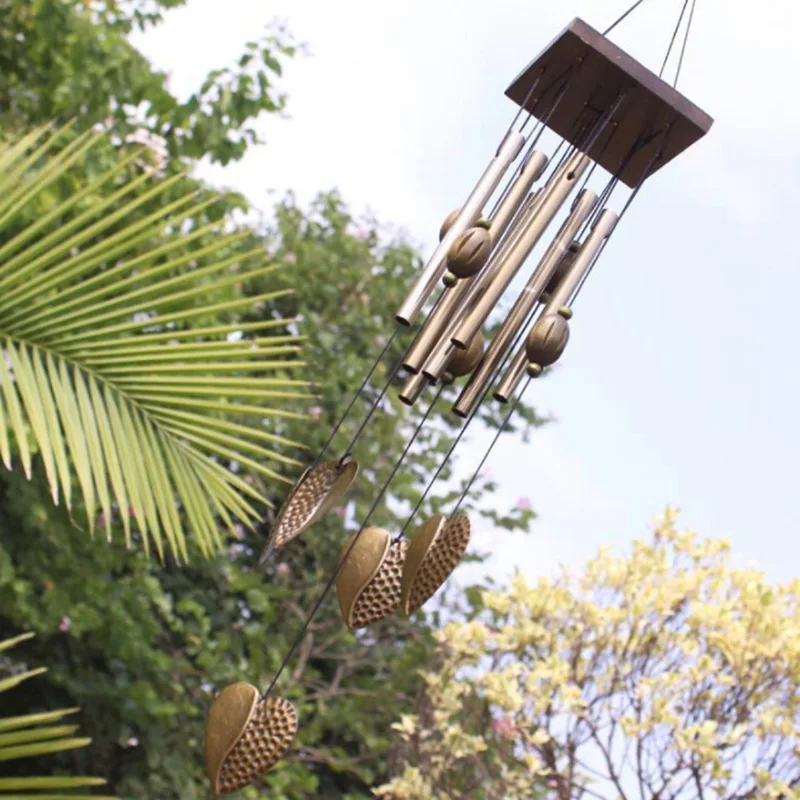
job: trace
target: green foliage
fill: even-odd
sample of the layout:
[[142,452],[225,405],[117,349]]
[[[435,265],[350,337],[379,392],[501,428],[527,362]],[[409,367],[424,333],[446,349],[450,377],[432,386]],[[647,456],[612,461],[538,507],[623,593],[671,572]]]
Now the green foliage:
[[148,2],[121,0],[0,0],[0,128],[19,127],[78,116],[89,125],[106,119],[122,138],[141,126],[164,137],[169,155],[175,158],[204,158],[224,164],[241,158],[249,146],[259,141],[254,125],[262,114],[282,111],[286,99],[274,84],[281,74],[283,61],[295,54],[296,47],[284,29],[271,25],[262,38],[249,42],[235,65],[214,70],[183,100],[170,93],[166,75],[153,69],[147,60],[127,42],[126,33],[159,23],[162,10],[185,4],[185,0],[155,0]]
[[[105,775],[114,794],[133,799],[206,800],[209,788],[203,767],[203,725],[213,693],[236,679],[266,687],[296,637],[356,520],[362,519],[419,421],[420,408],[410,412],[396,400],[396,381],[355,453],[363,468],[348,503],[280,553],[264,572],[253,565],[267,537],[269,518],[252,530],[235,525],[225,553],[201,559],[197,538],[189,537],[187,566],[159,565],[140,549],[125,550],[122,517],[113,517],[111,543],[92,541],[49,496],[45,475],[35,457],[32,482],[17,472],[0,474],[0,636],[35,630],[30,657],[49,667],[36,692],[26,684],[13,693],[17,714],[80,704],[84,729],[94,738],[90,748],[57,757],[58,769]],[[255,138],[252,127],[260,113],[281,110],[284,101],[273,83],[294,48],[284,31],[267,32],[273,39],[248,45],[233,69],[214,73],[185,100],[171,95],[165,78],[124,40],[128,30],[157,23],[161,11],[182,0],[91,0],[0,0],[0,125],[7,130],[79,113],[81,131],[101,122],[118,146],[139,143],[163,157],[225,161],[240,157]],[[269,417],[261,431],[317,451],[391,331],[393,315],[421,262],[414,250],[372,220],[355,220],[336,194],[321,195],[307,212],[288,199],[254,231],[228,222],[248,206],[243,198],[229,195],[202,206],[214,193],[184,174],[130,216],[133,221],[164,210],[190,190],[198,193],[190,225],[197,239],[184,238],[174,257],[192,253],[201,265],[204,249],[214,247],[218,225],[243,236],[231,254],[266,247],[294,294],[274,298],[243,317],[241,308],[196,318],[197,326],[230,325],[245,329],[299,316],[299,322],[273,331],[288,336],[304,335],[305,375],[321,385],[311,409],[303,399],[286,398],[288,414]],[[358,635],[346,631],[332,596],[322,607],[276,689],[298,706],[301,725],[297,746],[261,787],[244,791],[241,797],[295,800],[312,797],[365,800],[387,775],[393,721],[410,709],[419,687],[418,671],[433,650],[429,622],[438,623],[438,603],[409,621],[393,617]],[[457,389],[448,389],[374,520],[394,531],[417,500],[461,424],[447,411]],[[333,453],[344,448],[407,342],[407,335],[393,347],[334,445]],[[527,529],[532,511],[485,508],[495,485],[483,477],[473,487],[468,507],[481,501],[487,523]],[[473,464],[460,463],[456,473],[446,469],[419,515],[451,509]],[[82,178],[70,173],[53,188],[49,208],[73,195]],[[85,177],[96,178],[111,166],[110,154],[100,149],[83,166]],[[255,278],[242,287],[251,299],[274,289],[270,280]],[[525,429],[542,422],[531,408],[522,408],[515,424]],[[48,768],[33,759],[13,765],[17,777]],[[285,489],[268,483],[258,488],[276,505]],[[228,419],[251,428],[255,418],[243,412]],[[481,415],[490,426],[500,423],[496,407]],[[216,291],[220,304],[232,299],[235,286]],[[168,177],[181,171],[170,158],[162,162]],[[85,512],[81,502],[75,502],[73,517]]]
[[[112,502],[121,517],[128,545],[136,537],[163,557],[167,545],[176,559],[189,557],[177,508],[181,507],[205,554],[221,545],[216,516],[231,526],[236,519],[252,524],[261,514],[251,503],[267,500],[262,493],[209,456],[233,459],[268,481],[290,481],[263,462],[299,467],[302,463],[265,444],[298,445],[262,430],[225,421],[218,413],[264,417],[288,412],[255,404],[253,397],[276,400],[303,398],[303,382],[286,377],[303,364],[283,357],[298,350],[295,336],[263,336],[230,342],[230,335],[240,330],[235,323],[201,328],[186,324],[286,296],[290,290],[274,286],[276,266],[267,262],[261,243],[242,250],[242,231],[225,232],[225,218],[199,231],[213,240],[199,252],[186,246],[199,235],[192,219],[210,200],[199,198],[192,182],[178,189],[178,199],[165,204],[161,193],[183,181],[181,173],[159,180],[139,149],[101,153],[93,162],[110,161],[109,167],[94,178],[91,157],[104,145],[104,133],[69,135],[63,129],[51,135],[38,132],[0,146],[0,326],[4,355],[0,362],[0,458],[10,470],[13,444],[28,477],[37,450],[55,503],[62,496],[69,510],[77,487],[92,531],[99,511],[110,533]],[[254,298],[228,297],[232,287],[269,275],[269,288]],[[53,200],[72,172],[78,174],[73,191],[61,200]],[[264,321],[260,328],[286,327],[283,319]]]
[[[72,724],[59,724],[79,710],[72,708],[42,713],[0,717],[0,760],[6,772],[9,765],[27,759],[72,751],[86,747],[92,740],[77,736],[79,726]],[[59,776],[45,777],[32,775],[23,777],[0,777],[0,796],[15,800],[82,800],[74,794],[61,794],[65,790],[105,785],[106,781],[100,778]],[[44,668],[30,669],[12,662],[3,654],[32,637],[32,634],[23,634],[13,638],[0,641],[0,696],[47,672]],[[95,800],[114,800],[94,795]]]
[[[48,701],[81,705],[94,743],[87,756],[96,771],[108,776],[114,791],[125,797],[206,798],[202,750],[204,717],[214,691],[237,679],[265,688],[283,659],[334,566],[354,519],[362,519],[416,424],[414,415],[398,408],[392,389],[385,408],[354,452],[365,470],[352,489],[348,513],[334,513],[280,552],[264,571],[253,568],[268,533],[268,521],[254,532],[239,528],[226,553],[211,561],[191,557],[188,567],[159,566],[117,545],[98,547],[70,525],[67,517],[14,474],[7,478],[0,520],[0,624],[38,632],[36,657],[49,666]],[[297,705],[301,722],[297,748],[266,780],[263,796],[288,800],[315,797],[366,799],[386,774],[393,721],[411,705],[418,687],[418,670],[433,648],[428,622],[421,611],[414,619],[390,618],[357,635],[345,630],[333,596],[325,602],[276,689]],[[336,195],[322,195],[307,214],[289,199],[262,233],[275,261],[287,265],[297,294],[277,299],[275,313],[293,317],[301,308],[309,373],[323,384],[318,405],[309,411],[319,424],[289,417],[272,420],[274,433],[305,442],[312,452],[323,445],[342,401],[359,383],[380,347],[374,337],[385,334],[397,301],[419,261],[409,246],[352,217]],[[394,531],[430,476],[438,457],[456,434],[448,413],[440,413],[408,467],[416,476],[412,481],[402,472],[375,520]],[[336,443],[334,453],[346,444],[366,411],[365,399]],[[368,304],[356,288],[370,270],[379,276],[381,291],[370,291]],[[425,514],[444,505],[439,489],[421,509]],[[513,513],[510,524],[527,525],[527,512]],[[485,503],[486,480],[474,490]],[[64,616],[70,617],[69,631],[58,630]],[[261,292],[257,280],[248,291]],[[379,388],[386,372],[372,383]],[[242,797],[260,796],[255,789]]]

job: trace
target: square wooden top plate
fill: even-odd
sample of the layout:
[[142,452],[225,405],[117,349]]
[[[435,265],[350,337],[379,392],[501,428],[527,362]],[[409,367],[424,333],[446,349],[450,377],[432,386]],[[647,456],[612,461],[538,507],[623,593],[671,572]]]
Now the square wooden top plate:
[[[580,136],[575,124],[584,109],[589,108],[599,114],[612,107],[622,91],[627,94],[613,116],[617,129],[611,136],[612,126],[596,139],[587,154],[611,174],[616,174],[641,135],[657,134],[671,125],[668,137],[658,136],[632,156],[619,177],[628,186],[635,187],[642,179],[655,153],[664,145],[661,157],[652,168],[651,175],[706,134],[714,123],[711,117],[669,85],[583,21],[577,18],[510,84],[505,95],[540,120],[547,117],[565,81],[569,80],[568,87],[547,121],[547,126],[574,145]],[[541,75],[541,79],[532,94],[531,89]]]

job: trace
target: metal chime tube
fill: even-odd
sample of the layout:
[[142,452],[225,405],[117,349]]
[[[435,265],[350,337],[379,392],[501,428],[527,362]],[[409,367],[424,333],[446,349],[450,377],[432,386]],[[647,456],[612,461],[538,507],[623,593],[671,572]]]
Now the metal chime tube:
[[455,351],[451,338],[465,315],[475,304],[484,291],[492,276],[493,265],[503,258],[508,249],[521,235],[536,210],[542,189],[532,193],[524,200],[522,208],[513,220],[505,238],[499,245],[497,251],[483,271],[469,282],[465,282],[465,294],[457,311],[449,320],[440,337],[424,362],[422,371],[433,380],[438,380],[444,372],[448,362]]
[[549,160],[546,155],[538,151],[534,151],[523,166],[506,193],[491,218],[490,232],[496,246],[509,226],[515,215],[522,206],[534,184],[541,176],[547,165]]
[[413,405],[430,383],[429,378],[420,372],[409,376],[404,383],[399,392],[399,399],[405,404],[411,406]]
[[[412,373],[418,372],[449,324],[455,319],[455,313],[464,308],[463,302],[470,290],[472,278],[457,281],[454,286],[445,288],[442,298],[430,315],[404,357],[403,366]],[[517,212],[523,204],[533,184],[540,177],[548,162],[548,157],[537,151],[532,153],[513,182],[490,219],[491,224],[490,231],[496,246]]]
[[[613,210],[605,208],[597,219],[567,273],[556,288],[542,313],[556,313],[560,307],[568,307],[570,298],[593,263],[604,242],[610,234],[616,224],[618,216]],[[524,342],[503,377],[494,394],[495,399],[506,404],[515,392],[526,371],[527,357]]]
[[514,339],[518,335],[551,279],[558,265],[583,224],[596,206],[598,197],[594,192],[584,190],[577,197],[569,214],[531,276],[487,350],[482,360],[471,376],[453,408],[454,413],[465,418],[469,415],[505,356]]
[[511,242],[503,254],[498,254],[490,283],[456,328],[451,340],[456,347],[467,349],[472,338],[485,322],[498,301],[551,222],[575,186],[590,162],[589,156],[577,151],[553,177],[550,183],[543,188],[535,204],[535,212],[520,236]]
[[446,256],[453,243],[470,225],[483,208],[499,184],[511,163],[517,158],[525,142],[525,137],[516,131],[510,131],[501,144],[495,156],[484,172],[452,225],[440,242],[396,315],[396,320],[403,325],[412,326],[435,287],[444,275]]

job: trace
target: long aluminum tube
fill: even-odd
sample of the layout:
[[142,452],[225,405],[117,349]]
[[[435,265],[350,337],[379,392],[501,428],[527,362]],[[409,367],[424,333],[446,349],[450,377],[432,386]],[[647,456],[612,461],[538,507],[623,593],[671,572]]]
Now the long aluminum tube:
[[490,230],[494,244],[497,245],[517,212],[522,206],[532,188],[533,184],[540,178],[548,163],[548,157],[539,151],[534,151],[522,168],[514,180],[492,216]]
[[[456,321],[456,314],[462,314],[466,309],[463,302],[470,290],[470,284],[474,279],[459,280],[454,286],[445,288],[441,300],[431,313],[404,357],[403,366],[412,373],[418,372],[449,324]],[[541,175],[547,165],[548,159],[542,152],[534,151],[524,165],[496,209],[490,220],[491,224],[490,231],[495,247],[524,203],[533,184]]]
[[527,356],[524,341],[503,376],[497,388],[493,394],[494,398],[502,403],[508,403],[510,399],[513,395],[526,371],[527,363]]
[[401,388],[399,394],[399,399],[406,405],[413,406],[416,401],[429,384],[429,379],[420,373],[409,376]]
[[576,199],[569,215],[562,225],[493,339],[481,362],[472,374],[453,408],[454,413],[464,418],[469,415],[505,357],[514,339],[522,329],[561,260],[580,229],[597,204],[598,196],[589,190],[583,190]]
[[474,305],[491,278],[492,264],[502,257],[512,243],[517,240],[524,230],[526,225],[536,210],[537,202],[542,190],[538,190],[526,198],[521,209],[512,222],[505,238],[498,246],[497,257],[493,257],[482,272],[468,282],[463,282],[466,287],[466,297],[460,301],[459,313],[451,317],[424,362],[422,370],[431,380],[438,380],[442,376],[455,349],[451,339],[463,317]]
[[[603,243],[611,233],[618,219],[618,215],[610,209],[604,209],[574,259],[568,272],[561,281],[543,310],[541,314],[556,313],[560,307],[569,307],[571,296],[592,264]],[[527,356],[524,342],[506,371],[493,395],[495,399],[502,403],[508,403],[518,387],[525,373],[527,365]]]
[[396,321],[406,326],[412,326],[436,286],[443,276],[446,268],[446,256],[453,243],[470,225],[483,208],[511,164],[518,156],[525,142],[525,136],[513,130],[504,138],[495,156],[482,175],[451,227],[439,243],[396,315]]
[[606,208],[598,217],[589,234],[576,255],[570,268],[551,295],[543,313],[557,312],[559,308],[569,306],[571,297],[595,259],[604,242],[612,232],[618,220],[618,216],[613,210]]
[[[534,248],[556,214],[577,184],[590,162],[588,155],[578,152],[565,163],[547,186],[543,188],[536,202],[535,214],[520,236],[506,248],[501,259],[499,253],[492,272],[492,279],[476,303],[463,318],[451,339],[455,346],[465,350],[472,338],[485,322],[498,301]],[[493,265],[487,265],[488,270]]]

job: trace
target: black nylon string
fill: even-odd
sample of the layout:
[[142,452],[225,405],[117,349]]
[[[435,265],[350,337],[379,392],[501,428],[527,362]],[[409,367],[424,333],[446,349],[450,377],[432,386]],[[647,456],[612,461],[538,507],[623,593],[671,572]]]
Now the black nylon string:
[[606,36],[623,21],[645,1],[643,0],[638,0],[630,7],[607,28],[603,32],[602,36]]
[[377,367],[392,345],[400,330],[399,326],[397,326],[357,390],[354,394],[349,404],[339,419],[322,449],[313,463],[311,469],[313,469],[319,463],[338,432],[350,413],[361,394],[369,382]]
[[524,394],[533,379],[529,378],[512,404],[502,423],[499,427],[491,443],[487,449],[462,493],[456,505],[450,515],[451,518],[455,516],[484,465],[521,401]]
[[688,6],[689,0],[684,0],[680,14],[674,30],[663,62],[658,77],[662,78],[668,61],[671,54],[683,19]]
[[[512,184],[533,153],[536,146],[546,127],[547,123],[563,98],[573,76],[570,74],[577,66],[572,64],[560,74],[544,91],[540,102],[544,97],[562,78],[566,78],[564,85],[560,88],[552,106],[543,119],[536,126],[526,142],[528,149],[526,156],[516,169],[502,192],[493,205],[489,217],[493,216],[510,190]],[[534,115],[529,114],[529,118]]]
[[414,432],[395,465],[389,477],[385,482],[349,546],[342,555],[332,575],[306,618],[300,631],[280,665],[266,691],[264,697],[269,695],[294,654],[302,642],[310,624],[324,601],[353,549],[380,503],[384,495],[397,473],[443,391],[445,385],[441,385],[439,389],[420,420]]
[[612,234],[618,229],[619,224],[648,177],[652,174],[654,168],[662,156],[672,128],[671,124],[664,133],[664,137],[661,146],[651,158],[641,178],[631,193],[621,211],[612,231],[602,244],[598,251],[589,268],[585,272],[570,301],[570,307],[574,304],[594,267],[611,238]]
[[692,0],[690,12],[685,35],[683,41],[680,55],[675,77],[673,84],[673,88],[677,88],[678,81],[681,73],[687,46],[693,22],[696,5],[696,0]]

